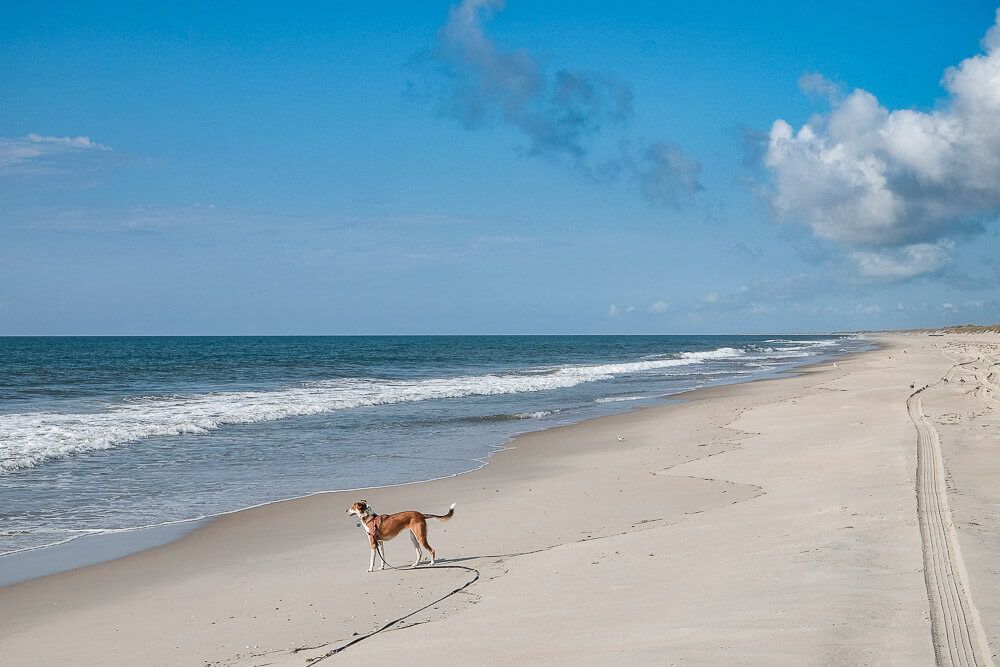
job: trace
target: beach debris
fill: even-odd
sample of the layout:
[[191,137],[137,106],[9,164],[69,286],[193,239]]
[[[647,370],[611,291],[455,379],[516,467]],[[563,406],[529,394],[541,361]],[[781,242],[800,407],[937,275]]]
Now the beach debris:
[[617,440],[620,444],[621,443],[625,441],[625,439],[623,436],[619,435],[617,436]]

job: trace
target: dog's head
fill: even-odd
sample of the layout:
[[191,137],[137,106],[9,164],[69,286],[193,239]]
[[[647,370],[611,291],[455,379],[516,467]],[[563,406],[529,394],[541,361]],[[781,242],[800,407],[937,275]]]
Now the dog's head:
[[359,500],[353,504],[346,511],[349,515],[353,515],[359,518],[364,518],[373,512],[365,500]]

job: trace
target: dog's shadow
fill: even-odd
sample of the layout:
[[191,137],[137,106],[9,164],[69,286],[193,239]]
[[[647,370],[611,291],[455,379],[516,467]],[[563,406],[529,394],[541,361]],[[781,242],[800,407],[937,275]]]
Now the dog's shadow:
[[480,561],[486,559],[499,559],[508,558],[525,555],[524,553],[511,553],[509,554],[500,554],[488,555],[490,554],[468,556],[455,558],[439,558],[433,566],[425,562],[411,569],[432,569],[436,567],[444,565],[464,563],[471,561]]

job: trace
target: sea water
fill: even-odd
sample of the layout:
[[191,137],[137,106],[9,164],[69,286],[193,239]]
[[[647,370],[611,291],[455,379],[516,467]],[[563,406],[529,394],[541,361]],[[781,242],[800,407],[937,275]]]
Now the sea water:
[[666,397],[700,386],[751,379],[871,346],[862,338],[854,336],[769,336],[249,337],[0,337],[0,555],[65,542],[86,535],[186,520],[320,491],[386,485],[441,477],[474,469],[513,435],[645,405],[662,404]]

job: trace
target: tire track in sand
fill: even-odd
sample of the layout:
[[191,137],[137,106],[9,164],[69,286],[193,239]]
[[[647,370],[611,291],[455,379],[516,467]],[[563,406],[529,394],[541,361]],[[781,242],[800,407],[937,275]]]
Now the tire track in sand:
[[972,667],[993,665],[983,628],[972,600],[966,572],[948,504],[945,474],[938,434],[923,412],[921,394],[934,385],[928,385],[912,393],[907,400],[907,411],[917,431],[917,461],[916,488],[918,519],[921,533],[925,580],[930,608],[933,644],[938,665]]

